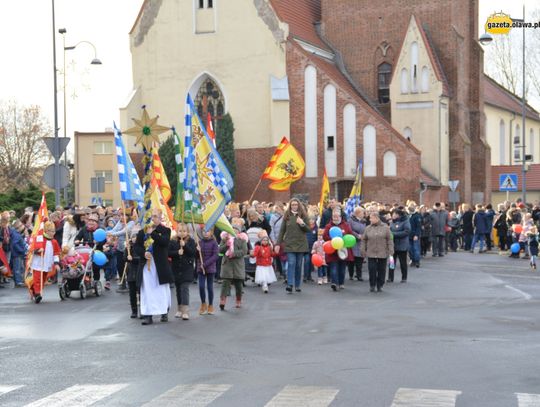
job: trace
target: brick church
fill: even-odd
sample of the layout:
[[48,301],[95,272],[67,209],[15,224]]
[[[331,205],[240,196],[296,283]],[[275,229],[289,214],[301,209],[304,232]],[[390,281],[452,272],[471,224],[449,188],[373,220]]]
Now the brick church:
[[[130,127],[130,117],[139,117],[141,105],[145,104],[151,115],[160,114],[160,124],[182,128],[185,94],[190,92],[201,115],[210,112],[216,123],[226,113],[230,113],[235,126],[236,176],[236,200],[243,200],[249,197],[281,137],[287,136],[303,155],[306,163],[305,177],[292,186],[290,194],[305,194],[313,202],[318,201],[322,174],[326,168],[333,193],[341,199],[349,195],[359,160],[364,164],[364,199],[388,202],[422,199],[426,203],[448,199],[449,180],[457,180],[460,201],[481,202],[490,200],[490,150],[484,135],[484,104],[482,94],[483,52],[478,42],[478,0],[389,0],[382,2],[363,0],[145,0],[130,33],[134,87],[126,106],[121,108],[121,127]],[[270,191],[264,181],[255,198],[262,200],[285,200],[289,194]],[[133,152],[133,140],[128,141]]]

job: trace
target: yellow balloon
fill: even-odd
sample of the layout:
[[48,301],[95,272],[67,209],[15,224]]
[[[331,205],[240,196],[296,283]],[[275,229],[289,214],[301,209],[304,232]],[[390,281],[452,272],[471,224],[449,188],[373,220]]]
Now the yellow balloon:
[[337,250],[339,250],[343,248],[344,246],[344,242],[343,238],[339,237],[336,237],[331,240],[332,247]]

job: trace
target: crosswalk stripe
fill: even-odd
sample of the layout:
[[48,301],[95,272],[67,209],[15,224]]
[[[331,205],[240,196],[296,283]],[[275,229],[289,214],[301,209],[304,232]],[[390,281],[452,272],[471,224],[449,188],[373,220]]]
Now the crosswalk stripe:
[[101,400],[126,387],[127,387],[127,384],[113,384],[111,385],[75,385],[29,404],[25,407],[47,407],[51,406],[60,407],[84,407],[89,406]]
[[454,407],[456,403],[456,399],[459,394],[461,394],[461,391],[445,390],[423,389],[400,388],[396,393],[391,407]]
[[518,406],[521,407],[536,407],[540,406],[540,394],[517,393],[516,393],[515,393],[517,397],[518,401]]
[[8,393],[22,387],[25,387],[22,385],[0,385],[0,396],[4,394]]
[[338,392],[337,389],[327,387],[305,386],[287,386],[264,406],[266,407],[327,407],[334,399]]
[[175,387],[144,405],[144,407],[165,407],[175,405],[185,407],[205,407],[231,388],[231,385],[225,384],[196,384],[192,385],[179,385]]

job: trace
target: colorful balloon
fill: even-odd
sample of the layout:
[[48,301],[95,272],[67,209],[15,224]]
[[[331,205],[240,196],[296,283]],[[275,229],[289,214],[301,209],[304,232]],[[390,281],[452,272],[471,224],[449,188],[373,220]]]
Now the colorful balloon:
[[339,227],[335,226],[329,230],[329,234],[332,239],[336,238],[337,237],[341,238],[343,237],[343,233],[341,229]]
[[344,242],[344,246],[347,248],[351,248],[355,246],[357,242],[355,236],[350,234],[348,234],[343,237]]
[[519,243],[513,243],[511,246],[511,251],[513,254],[517,254],[519,253],[521,248]]
[[522,227],[523,226],[519,224],[515,224],[514,226],[513,224],[513,229],[516,234],[521,234],[523,229]]
[[336,250],[339,250],[343,248],[344,246],[344,242],[343,238],[340,237],[336,237],[331,240],[332,247]]
[[319,267],[323,265],[324,263],[324,261],[321,255],[317,254],[313,254],[311,259],[312,263],[315,267]]
[[100,243],[105,241],[106,239],[106,231],[100,228],[93,232],[93,235],[94,241]]
[[106,255],[102,252],[100,251],[94,251],[92,260],[94,264],[95,264],[98,266],[102,266],[106,264],[108,260],[107,259]]
[[323,249],[326,254],[330,254],[334,253],[336,249],[332,246],[332,242],[330,241],[328,241],[323,244]]

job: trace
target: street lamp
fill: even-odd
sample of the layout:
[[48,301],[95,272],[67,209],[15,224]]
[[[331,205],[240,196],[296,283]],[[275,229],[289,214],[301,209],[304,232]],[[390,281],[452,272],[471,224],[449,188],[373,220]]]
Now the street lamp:
[[[525,92],[526,88],[525,83],[526,76],[525,65],[525,28],[523,25],[522,30],[523,37],[522,50],[522,146],[521,144],[522,152],[521,162],[522,164],[522,200],[525,205],[526,203],[526,174],[527,170],[526,163],[526,105]],[[479,39],[479,42],[483,45],[487,45],[491,43],[493,39],[489,33],[483,33]],[[512,21],[524,23],[525,21],[525,5],[523,4],[523,19],[511,18]]]
[[[66,51],[74,50],[78,45],[83,44],[87,44],[93,47],[94,53],[94,57],[89,64],[94,65],[100,65],[102,64],[101,60],[97,58],[97,52],[96,48],[94,44],[88,41],[81,41],[73,46],[66,46],[65,37],[67,31],[65,28],[61,28],[57,31],[62,34],[63,40],[63,48],[64,52],[63,65],[63,119],[64,137],[69,137],[67,134],[66,96],[66,78],[67,74],[66,67]],[[64,162],[67,166],[67,148],[64,153]],[[64,190],[64,199],[67,203],[67,186]]]

